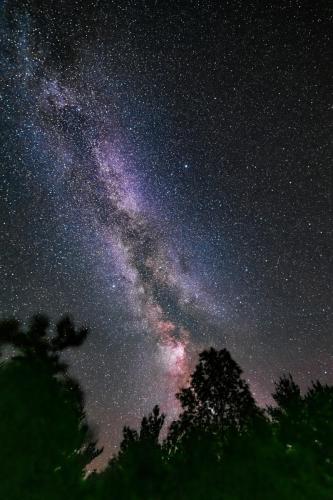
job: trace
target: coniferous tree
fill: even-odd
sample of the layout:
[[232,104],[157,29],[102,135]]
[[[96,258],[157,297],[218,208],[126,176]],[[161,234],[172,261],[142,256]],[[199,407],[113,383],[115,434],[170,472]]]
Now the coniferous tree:
[[123,428],[123,437],[118,455],[110,461],[108,467],[101,475],[101,483],[98,488],[99,494],[98,498],[103,499],[107,499],[112,498],[112,493],[116,499],[132,500],[139,499],[153,500],[159,497],[166,478],[165,475],[162,450],[159,440],[160,433],[164,423],[165,415],[160,413],[160,408],[156,405],[148,416],[143,417],[139,431],[126,426]]
[[18,322],[13,320],[0,323],[0,340],[2,345],[10,345],[14,350],[14,356],[0,364],[0,441],[1,445],[0,470],[0,497],[7,500],[26,499],[38,500],[68,498],[74,499],[82,497],[83,479],[85,472],[85,467],[98,453],[91,433],[85,419],[82,391],[77,383],[67,372],[67,365],[60,360],[60,351],[70,346],[79,345],[87,335],[87,329],[76,330],[69,318],[65,318],[58,323],[55,336],[49,336],[49,320],[44,316],[33,316],[27,331],[23,330]]
[[318,381],[312,384],[305,394],[301,395],[300,387],[294,381],[290,375],[281,377],[275,386],[273,397],[278,406],[269,408],[269,414],[271,415],[276,436],[285,450],[285,459],[294,473],[293,481],[297,481],[300,489],[306,491],[303,498],[318,498],[323,499],[333,497],[333,386],[323,385]]

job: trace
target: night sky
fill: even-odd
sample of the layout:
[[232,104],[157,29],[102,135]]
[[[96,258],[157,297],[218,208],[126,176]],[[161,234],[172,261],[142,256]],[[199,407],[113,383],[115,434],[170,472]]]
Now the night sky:
[[333,25],[328,1],[255,2],[165,1],[17,1],[1,2],[1,121],[0,222],[1,232],[0,289],[1,317],[15,316],[25,321],[35,312],[46,312],[54,321],[68,311],[77,323],[90,325],[92,333],[82,348],[69,354],[72,370],[86,393],[88,415],[105,447],[105,456],[110,456],[118,445],[123,424],[135,425],[157,403],[173,419],[178,409],[174,394],[187,380],[199,351],[206,347],[227,348],[242,367],[259,404],[267,404],[276,378],[289,371],[304,388],[313,378],[333,383],[332,288],[331,252],[332,178],[332,104],[329,88],[331,71],[330,34]]

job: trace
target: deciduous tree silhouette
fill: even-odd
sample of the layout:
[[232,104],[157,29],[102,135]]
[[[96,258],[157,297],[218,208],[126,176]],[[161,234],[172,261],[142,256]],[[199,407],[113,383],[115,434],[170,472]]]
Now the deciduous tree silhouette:
[[242,371],[226,349],[218,351],[212,348],[199,354],[199,361],[191,378],[189,387],[181,390],[177,395],[183,410],[178,420],[172,423],[168,438],[169,444],[174,445],[188,435],[201,432],[218,434],[223,440],[229,431],[241,432],[254,418],[263,414],[256,404],[247,384],[241,377]]

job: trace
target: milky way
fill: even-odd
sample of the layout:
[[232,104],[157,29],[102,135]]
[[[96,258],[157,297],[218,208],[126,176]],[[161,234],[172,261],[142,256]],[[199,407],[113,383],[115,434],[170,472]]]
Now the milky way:
[[301,7],[299,2],[264,6],[262,2],[234,2],[217,6],[210,2],[62,2],[30,0],[3,2],[0,21],[1,39],[1,195],[0,199],[1,233],[1,316],[13,315],[25,321],[35,312],[46,312],[54,320],[68,311],[78,323],[90,324],[91,332],[82,349],[69,354],[70,368],[85,389],[87,414],[105,448],[100,464],[118,447],[123,424],[135,426],[158,403],[171,421],[179,411],[174,393],[186,383],[200,350],[208,346],[227,347],[242,367],[259,404],[269,403],[274,380],[283,372],[291,372],[303,388],[315,377],[332,383],[333,362],[330,255],[331,218],[330,167],[332,157],[328,95],[330,25],[326,2]]
[[[100,107],[94,103],[94,108],[86,104],[86,97],[61,86],[57,81],[42,81],[42,93],[37,99],[44,120],[42,124],[51,145],[53,136],[57,137],[56,154],[68,160],[61,166],[64,170],[61,176],[62,188],[68,191],[75,200],[90,212],[98,230],[110,247],[117,268],[126,282],[129,303],[143,330],[147,330],[156,339],[157,355],[160,359],[161,367],[165,372],[172,403],[176,402],[174,395],[179,388],[187,382],[190,371],[190,352],[193,348],[189,326],[196,319],[195,309],[202,309],[204,305],[194,297],[195,285],[189,286],[179,263],[163,238],[163,234],[150,221],[149,216],[140,206],[140,189],[138,180],[129,171],[125,152],[124,158],[119,150],[123,146],[118,144],[121,140],[109,131],[113,129],[112,119],[106,116],[102,123],[100,117]],[[173,410],[167,406],[166,410]]]

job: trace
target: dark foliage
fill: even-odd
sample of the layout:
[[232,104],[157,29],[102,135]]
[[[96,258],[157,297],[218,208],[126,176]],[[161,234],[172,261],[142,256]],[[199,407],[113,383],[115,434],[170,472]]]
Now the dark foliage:
[[218,351],[212,348],[207,351],[203,351],[199,356],[199,362],[192,376],[189,387],[181,390],[177,395],[183,409],[177,421],[172,423],[169,431],[168,442],[170,446],[177,446],[184,439],[210,434],[215,434],[215,440],[222,442],[234,432],[243,432],[257,418],[262,416],[262,412],[257,406],[252,396],[247,383],[241,378],[242,371],[235,361],[231,358],[230,353],[225,349]]
[[14,348],[15,354],[9,361],[3,361],[0,365],[0,441],[1,445],[0,466],[0,498],[8,500],[25,499],[41,500],[67,498],[74,499],[82,497],[84,473],[85,467],[98,453],[90,431],[85,419],[83,404],[83,394],[77,382],[68,375],[65,364],[60,361],[58,351],[70,346],[77,345],[79,337],[82,341],[87,332],[80,330],[76,332],[73,324],[68,317],[60,321],[54,337],[48,336],[49,320],[43,316],[34,316],[27,331],[22,330],[18,321],[8,321],[0,323],[0,336],[2,345],[6,344]]
[[155,406],[152,413],[142,419],[139,432],[126,426],[123,431],[123,438],[118,456],[109,462],[109,467],[98,477],[100,495],[95,498],[109,499],[111,490],[114,498],[127,500],[131,498],[146,499],[158,498],[156,488],[160,489],[166,479],[165,470],[165,464],[163,460],[162,450],[159,441],[160,432],[164,422],[164,415],[160,413],[159,407]]
[[0,323],[0,348],[8,345],[18,350],[25,357],[36,355],[40,358],[48,359],[49,363],[53,362],[54,367],[60,371],[66,367],[59,363],[59,353],[67,348],[80,346],[86,338],[88,333],[87,327],[76,330],[71,318],[65,315],[57,324],[55,335],[49,336],[49,329],[50,323],[48,318],[43,315],[39,314],[32,317],[27,331],[21,329],[20,324],[17,320],[13,319],[5,320]]
[[87,334],[87,329],[77,330],[68,316],[58,323],[54,335],[49,335],[49,320],[43,316],[34,316],[26,332],[14,319],[0,323],[0,346],[10,346],[15,355],[0,364],[0,497],[5,499],[133,500],[216,500],[268,500],[327,500],[333,498],[333,387],[314,382],[304,395],[291,376],[284,376],[277,382],[273,396],[276,404],[265,411],[258,408],[237,364],[226,349],[202,351],[188,387],[181,390],[177,396],[182,407],[178,420],[172,423],[165,440],[160,442],[165,417],[157,406],[142,420],[139,431],[125,426],[118,455],[112,458],[104,471],[85,477],[85,468],[98,453],[85,419],[82,393],[76,381],[68,375],[66,365],[60,359],[61,350],[81,345]]

